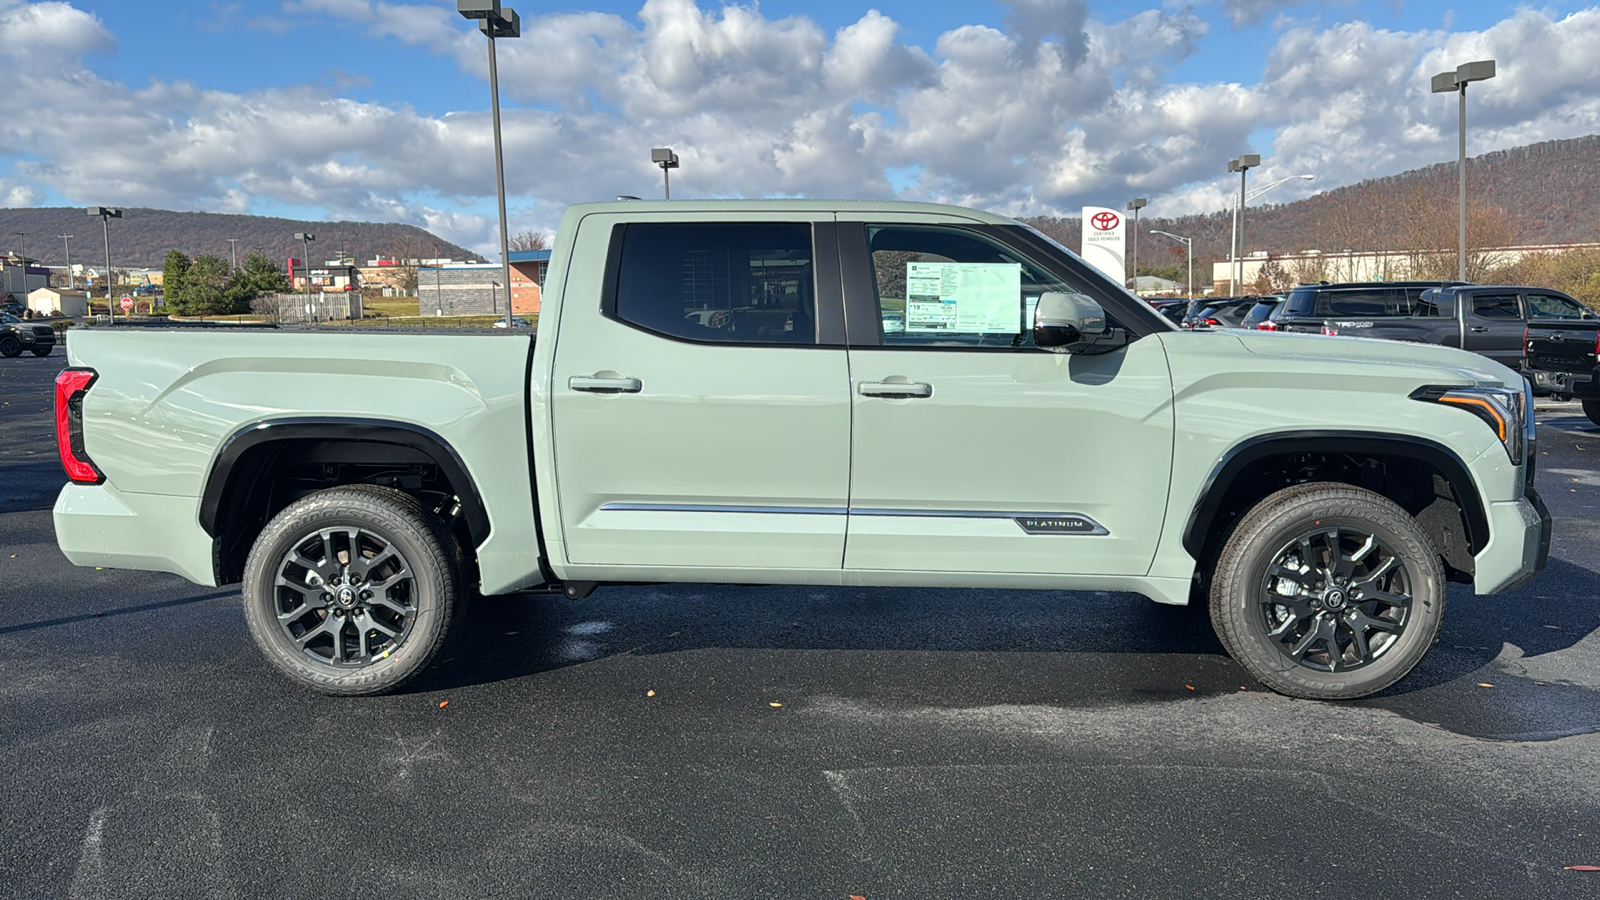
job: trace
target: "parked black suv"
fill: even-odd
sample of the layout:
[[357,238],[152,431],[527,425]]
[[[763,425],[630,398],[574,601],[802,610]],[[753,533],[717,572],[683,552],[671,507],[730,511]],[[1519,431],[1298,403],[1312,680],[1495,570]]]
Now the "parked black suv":
[[1390,317],[1408,317],[1414,315],[1419,297],[1426,290],[1463,284],[1458,281],[1396,281],[1386,282],[1301,284],[1292,289],[1276,319],[1278,330],[1315,333],[1322,333],[1324,321],[1331,318],[1353,318],[1366,320]]
[[27,323],[13,315],[6,313],[0,313],[0,356],[15,357],[27,350],[40,357],[49,356],[56,342],[55,333],[52,325]]

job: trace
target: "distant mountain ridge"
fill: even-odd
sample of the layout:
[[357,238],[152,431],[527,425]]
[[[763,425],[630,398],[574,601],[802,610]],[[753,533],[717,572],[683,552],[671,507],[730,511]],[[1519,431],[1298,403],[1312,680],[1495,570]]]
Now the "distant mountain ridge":
[[[1457,163],[1453,160],[1337,188],[1291,203],[1247,206],[1245,252],[1264,250],[1274,254],[1310,249],[1323,251],[1401,249],[1417,231],[1418,210],[1402,202],[1409,199],[1424,203],[1422,214],[1449,221],[1448,235],[1455,235]],[[1485,215],[1499,220],[1498,237],[1509,237],[1512,246],[1600,242],[1600,134],[1491,152],[1468,160],[1469,208],[1484,206]],[[1148,231],[1155,228],[1193,239],[1195,261],[1227,258],[1232,222],[1229,210],[1171,218],[1156,216],[1147,208],[1140,217],[1140,257],[1144,266],[1182,264],[1181,244]],[[1074,217],[1036,217],[1023,220],[1076,251],[1081,243],[1081,221]],[[1210,273],[1197,270],[1197,279],[1206,280]]]
[[[280,264],[288,257],[300,258],[303,245],[292,236],[298,232],[315,234],[309,253],[313,264],[352,255],[360,265],[378,256],[435,257],[477,260],[482,256],[412,225],[392,223],[317,222],[248,215],[125,208],[123,218],[109,221],[112,264],[118,268],[155,267],[162,265],[168,250],[177,249],[191,256],[207,254],[230,260],[229,238],[235,238],[239,260],[258,250]],[[12,252],[20,249],[16,232],[24,232],[26,255],[44,265],[61,265],[66,261],[62,234],[73,235],[70,243],[72,261],[103,269],[105,253],[100,219],[75,208],[0,208],[0,247]]]

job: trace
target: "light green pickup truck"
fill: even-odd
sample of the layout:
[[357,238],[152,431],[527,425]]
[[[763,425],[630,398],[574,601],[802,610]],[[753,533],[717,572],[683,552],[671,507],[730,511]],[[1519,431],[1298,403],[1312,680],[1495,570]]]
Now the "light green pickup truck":
[[562,591],[577,598],[606,583],[709,582],[1133,591],[1165,604],[1205,602],[1225,648],[1267,686],[1294,697],[1336,699],[1369,695],[1406,675],[1437,638],[1448,581],[1469,582],[1482,594],[1508,590],[1538,573],[1547,557],[1551,521],[1533,488],[1534,436],[1530,390],[1521,376],[1478,355],[1445,348],[1316,336],[1175,330],[1149,307],[1037,232],[1008,219],[969,210],[898,202],[716,201],[583,204],[566,213],[550,265],[537,334],[288,330],[74,329],[57,390],[59,446],[70,479],[53,510],[60,547],[74,564],[170,571],[207,586],[241,583],[248,626],[265,656],[291,679],[332,694],[368,694],[393,689],[430,663],[473,592]]

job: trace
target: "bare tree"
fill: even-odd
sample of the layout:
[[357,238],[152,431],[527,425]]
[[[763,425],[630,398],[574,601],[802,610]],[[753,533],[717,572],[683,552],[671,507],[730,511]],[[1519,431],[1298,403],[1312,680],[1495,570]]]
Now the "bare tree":
[[545,237],[542,233],[530,229],[512,233],[508,239],[509,249],[513,251],[524,251],[541,250],[547,248],[547,242]]

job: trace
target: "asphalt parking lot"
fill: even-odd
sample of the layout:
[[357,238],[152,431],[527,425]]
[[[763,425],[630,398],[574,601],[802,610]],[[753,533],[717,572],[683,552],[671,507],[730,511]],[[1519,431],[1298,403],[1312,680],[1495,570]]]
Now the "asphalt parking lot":
[[546,596],[483,599],[440,663],[402,695],[343,701],[306,693],[276,676],[250,646],[236,590],[196,587],[172,575],[74,568],[56,550],[49,509],[64,479],[55,455],[50,388],[63,355],[0,359],[0,897],[734,898],[1145,897],[1600,897],[1600,876],[1567,868],[1600,865],[1600,436],[1575,404],[1540,404],[1540,487],[1557,520],[1548,571],[1515,594],[1482,598],[1453,585],[1441,643],[1409,678],[1375,698],[1337,706],[1267,694],[1224,655],[1201,617],[1126,595],[950,590],[688,586],[608,588],[577,602]]

